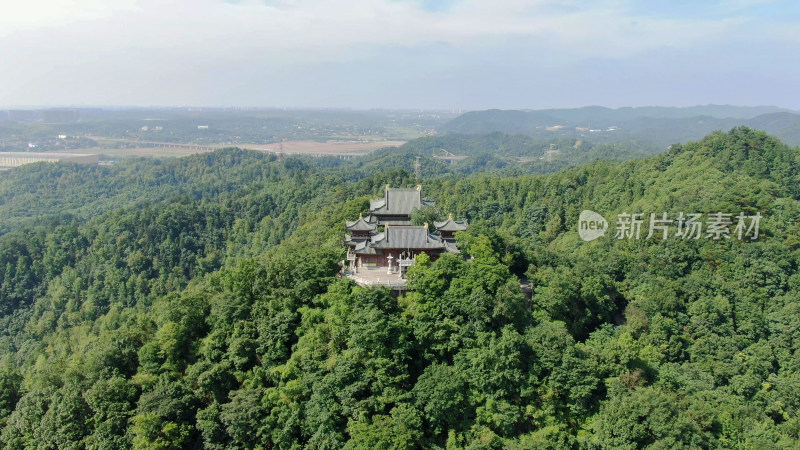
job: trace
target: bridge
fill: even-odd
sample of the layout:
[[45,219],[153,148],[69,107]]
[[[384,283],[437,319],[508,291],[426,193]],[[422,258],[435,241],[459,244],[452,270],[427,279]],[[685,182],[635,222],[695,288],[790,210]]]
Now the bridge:
[[38,162],[56,162],[60,161],[71,162],[86,164],[93,164],[98,162],[98,154],[60,153],[30,152],[0,152],[0,166],[5,168],[16,167],[26,164]]
[[224,148],[224,146],[210,146],[194,144],[167,143],[159,142],[148,142],[134,141],[138,144],[141,144],[142,147],[159,148],[178,149],[186,149],[195,151],[200,152],[211,152],[216,150],[220,148]]
[[[463,160],[469,157],[468,156],[456,155],[442,148],[433,150],[433,158],[448,162],[452,164],[454,162]],[[444,154],[440,155],[437,155],[436,152],[438,150]]]

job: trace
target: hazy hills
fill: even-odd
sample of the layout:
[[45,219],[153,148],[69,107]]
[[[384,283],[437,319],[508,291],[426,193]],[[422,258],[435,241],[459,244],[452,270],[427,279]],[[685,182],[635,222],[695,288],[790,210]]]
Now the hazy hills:
[[773,107],[746,107],[710,105],[685,108],[651,107],[610,109],[596,106],[573,109],[559,109],[528,111],[518,110],[491,110],[468,112],[438,127],[439,132],[451,134],[484,134],[494,132],[521,134],[547,139],[568,138],[589,138],[598,142],[644,141],[654,148],[662,149],[671,144],[698,139],[716,130],[727,130],[737,126],[746,126],[765,131],[792,145],[800,145],[800,114],[794,111]]
[[726,105],[702,105],[689,107],[623,107],[614,109],[600,106],[591,106],[580,108],[548,109],[540,111],[553,117],[565,120],[630,120],[641,117],[662,118],[688,118],[700,116],[708,116],[718,118],[734,118],[749,119],[760,115],[781,112],[797,112],[788,109],[771,106],[758,106],[754,107]]

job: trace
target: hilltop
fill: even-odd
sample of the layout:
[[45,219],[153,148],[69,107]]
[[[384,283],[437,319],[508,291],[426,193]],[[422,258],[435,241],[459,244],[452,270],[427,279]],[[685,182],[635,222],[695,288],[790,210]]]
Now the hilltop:
[[[549,174],[509,175],[505,168],[478,168],[470,173],[452,173],[443,162],[424,173],[425,192],[438,207],[420,215],[469,219],[470,229],[457,237],[465,258],[447,255],[432,263],[422,256],[408,274],[412,292],[395,299],[388,291],[362,288],[339,276],[344,222],[362,212],[385,185],[411,187],[418,183],[408,169],[406,149],[385,150],[364,160],[278,159],[232,149],[165,162],[141,160],[103,171],[65,165],[13,168],[10,176],[56,173],[61,185],[2,185],[2,198],[20,211],[31,205],[31,213],[0,237],[0,426],[0,440],[6,447],[243,448],[485,448],[792,447],[800,438],[800,382],[798,318],[800,311],[800,151],[762,132],[735,127],[633,162],[598,161]],[[761,214],[759,238],[676,238],[674,222],[668,238],[614,239],[614,230],[619,213],[665,213]],[[589,243],[578,238],[578,216],[586,208],[608,219],[611,232]],[[111,197],[79,206],[97,186],[114,187]],[[44,199],[64,210],[63,216],[32,207]],[[520,277],[531,282],[531,296],[520,290]]]

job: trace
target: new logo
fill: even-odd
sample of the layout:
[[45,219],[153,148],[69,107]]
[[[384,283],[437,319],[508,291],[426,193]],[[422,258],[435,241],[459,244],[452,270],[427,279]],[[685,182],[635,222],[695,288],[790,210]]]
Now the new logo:
[[580,213],[579,220],[579,236],[584,241],[591,241],[604,235],[608,227],[608,222],[599,214],[590,210],[585,210]]

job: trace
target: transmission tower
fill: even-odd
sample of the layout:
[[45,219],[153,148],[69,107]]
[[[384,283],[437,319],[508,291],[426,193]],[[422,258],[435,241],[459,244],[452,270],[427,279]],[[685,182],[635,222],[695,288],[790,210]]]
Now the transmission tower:
[[421,157],[417,155],[414,164],[414,168],[415,178],[418,183],[421,179],[421,163],[420,161]]
[[548,151],[546,151],[546,159],[548,163],[552,163],[553,158],[553,154],[557,151],[555,144],[550,144],[550,147]]

